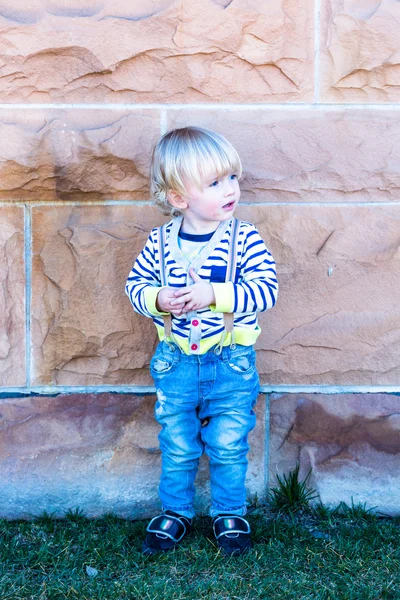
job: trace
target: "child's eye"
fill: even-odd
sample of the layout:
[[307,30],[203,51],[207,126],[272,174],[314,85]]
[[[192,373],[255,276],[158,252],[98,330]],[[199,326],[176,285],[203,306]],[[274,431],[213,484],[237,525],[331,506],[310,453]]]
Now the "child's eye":
[[218,185],[218,181],[215,181],[211,183],[210,186],[211,187],[216,187]]
[[235,173],[230,175],[230,179],[235,180],[233,179],[237,179],[237,174]]

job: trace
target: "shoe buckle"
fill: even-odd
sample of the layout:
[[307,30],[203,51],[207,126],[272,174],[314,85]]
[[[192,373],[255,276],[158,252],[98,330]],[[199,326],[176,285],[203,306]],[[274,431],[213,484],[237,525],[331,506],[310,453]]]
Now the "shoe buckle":
[[[158,538],[165,539],[170,538],[174,543],[178,543],[182,540],[185,535],[187,530],[185,524],[182,520],[177,517],[170,515],[160,515],[153,518],[150,522],[146,530],[150,533],[155,533]],[[176,533],[179,533],[179,524],[183,529],[182,534],[178,537],[170,533],[169,534],[169,530],[177,529]]]
[[215,537],[218,540],[221,536],[229,534],[237,534],[236,537],[240,534],[250,534],[250,526],[247,520],[240,516],[236,515],[229,516],[225,515],[223,516],[219,516],[214,520],[213,525],[213,529]]

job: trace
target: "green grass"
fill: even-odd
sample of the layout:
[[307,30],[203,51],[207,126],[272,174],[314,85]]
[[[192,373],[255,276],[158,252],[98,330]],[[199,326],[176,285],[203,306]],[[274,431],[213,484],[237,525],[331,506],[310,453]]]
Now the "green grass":
[[[93,600],[97,599],[196,600],[314,599],[357,600],[400,599],[399,569],[400,565],[400,519],[381,518],[361,506],[346,507],[343,503],[334,512],[321,505],[292,513],[276,512],[260,507],[249,515],[255,546],[250,553],[242,557],[226,559],[217,551],[212,535],[210,519],[197,519],[193,534],[172,553],[156,557],[144,557],[139,550],[147,522],[133,522],[108,515],[99,519],[89,519],[79,510],[69,512],[65,519],[56,519],[46,513],[33,522],[0,520],[0,599],[46,600],[65,599]],[[87,566],[97,569],[98,575],[90,577],[86,571]]]
[[286,512],[296,512],[307,508],[312,500],[316,499],[318,495],[315,490],[308,489],[307,482],[311,474],[311,468],[303,481],[299,480],[300,463],[297,463],[293,471],[290,471],[288,475],[284,474],[283,476],[276,475],[278,485],[272,489],[269,495],[270,505],[273,510],[277,511],[282,510]]

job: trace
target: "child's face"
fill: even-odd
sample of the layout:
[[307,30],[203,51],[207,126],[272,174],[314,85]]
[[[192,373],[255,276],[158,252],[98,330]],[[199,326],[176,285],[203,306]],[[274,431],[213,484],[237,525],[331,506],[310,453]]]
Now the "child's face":
[[187,228],[200,233],[209,233],[218,227],[219,223],[227,220],[231,218],[240,198],[240,189],[238,179],[234,172],[218,178],[215,174],[205,181],[204,180],[201,190],[192,184],[185,182],[185,187],[187,191],[187,195],[179,196],[181,204],[178,206],[182,211]]

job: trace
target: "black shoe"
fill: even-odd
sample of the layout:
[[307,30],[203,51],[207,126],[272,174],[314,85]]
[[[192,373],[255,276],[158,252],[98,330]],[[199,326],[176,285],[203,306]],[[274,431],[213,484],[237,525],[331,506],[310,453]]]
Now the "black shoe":
[[151,520],[147,528],[147,534],[142,546],[142,553],[148,555],[152,555],[158,553],[163,553],[173,549],[183,538],[191,532],[192,528],[192,519],[187,518],[172,511],[167,510],[163,514],[156,517]]
[[219,547],[225,556],[238,556],[252,548],[252,543],[250,535],[250,526],[247,520],[240,516],[224,514],[223,515],[219,515],[213,519],[213,531]]

